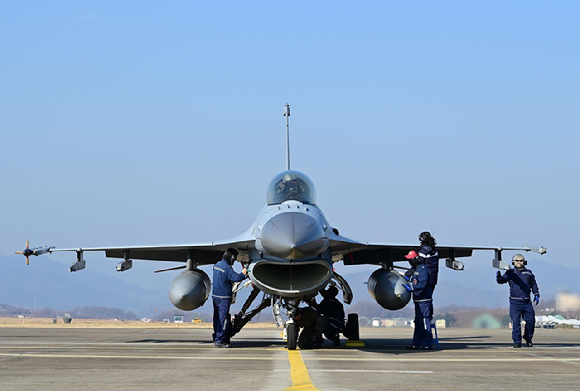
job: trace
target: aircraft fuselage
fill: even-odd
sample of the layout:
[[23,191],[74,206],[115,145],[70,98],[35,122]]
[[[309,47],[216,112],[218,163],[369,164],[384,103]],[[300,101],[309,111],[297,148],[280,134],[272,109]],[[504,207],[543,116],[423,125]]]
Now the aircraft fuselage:
[[256,238],[255,248],[250,250],[250,277],[253,283],[264,292],[283,297],[299,297],[304,295],[316,293],[326,285],[332,276],[332,258],[329,249],[329,230],[332,230],[322,212],[316,205],[309,205],[298,201],[290,200],[277,205],[267,205],[261,211],[253,227],[253,234]]

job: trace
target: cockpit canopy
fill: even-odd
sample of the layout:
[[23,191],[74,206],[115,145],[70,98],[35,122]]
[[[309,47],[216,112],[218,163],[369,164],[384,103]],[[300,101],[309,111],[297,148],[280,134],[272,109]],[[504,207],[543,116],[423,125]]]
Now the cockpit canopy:
[[267,203],[270,205],[280,204],[288,200],[293,200],[312,205],[316,204],[316,191],[313,183],[308,176],[298,171],[292,170],[288,170],[276,175],[270,183],[267,190]]

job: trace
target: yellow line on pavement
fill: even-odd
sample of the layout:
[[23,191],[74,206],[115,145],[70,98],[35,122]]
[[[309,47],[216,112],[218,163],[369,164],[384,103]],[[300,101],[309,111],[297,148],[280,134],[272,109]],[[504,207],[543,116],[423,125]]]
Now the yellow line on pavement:
[[292,386],[287,388],[282,391],[320,391],[313,385],[311,381],[306,367],[302,359],[300,352],[295,350],[288,350],[288,354],[291,368],[290,370],[292,382]]

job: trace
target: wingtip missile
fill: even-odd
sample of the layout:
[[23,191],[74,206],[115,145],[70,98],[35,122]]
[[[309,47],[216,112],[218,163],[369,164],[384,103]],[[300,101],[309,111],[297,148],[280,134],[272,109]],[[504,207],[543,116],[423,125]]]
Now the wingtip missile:
[[26,247],[25,250],[21,251],[16,251],[15,254],[21,254],[25,256],[26,258],[26,264],[29,265],[29,256],[30,256],[32,252],[29,247],[29,242],[27,239],[26,243]]
[[22,251],[16,251],[15,254],[21,254],[25,256],[26,258],[26,264],[29,265],[29,257],[32,255],[38,256],[47,253],[48,253],[55,247],[49,246],[44,246],[32,248],[33,249],[29,248],[29,241],[26,241],[26,248]]

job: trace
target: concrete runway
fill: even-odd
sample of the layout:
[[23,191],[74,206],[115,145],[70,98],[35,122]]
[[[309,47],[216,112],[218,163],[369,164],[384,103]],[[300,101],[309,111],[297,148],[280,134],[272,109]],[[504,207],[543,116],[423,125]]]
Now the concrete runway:
[[365,347],[351,348],[335,348],[328,340],[321,350],[288,352],[277,328],[247,328],[234,338],[231,349],[216,349],[211,342],[211,328],[69,328],[61,326],[57,327],[29,328],[12,327],[0,328],[0,390],[61,390],[71,388],[83,390],[273,390],[382,390],[395,388],[401,390],[576,390],[580,388],[580,329],[536,329],[533,348],[513,349],[511,342],[511,330],[451,329],[439,330],[440,349],[432,351],[409,351],[404,348],[410,341],[412,329],[361,328],[361,339],[367,343]]

